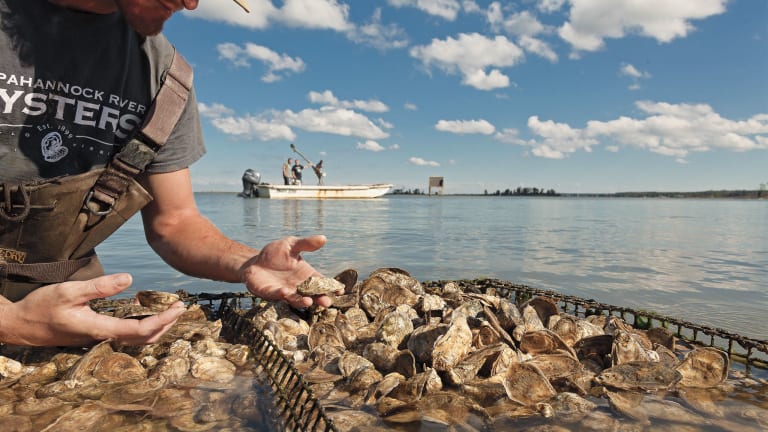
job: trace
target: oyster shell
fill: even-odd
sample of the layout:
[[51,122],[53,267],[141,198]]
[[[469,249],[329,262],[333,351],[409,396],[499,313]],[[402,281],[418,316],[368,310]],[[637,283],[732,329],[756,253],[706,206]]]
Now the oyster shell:
[[575,358],[577,358],[575,351],[560,338],[557,334],[550,330],[546,329],[530,331],[523,334],[520,340],[519,349],[524,353],[533,355],[549,353],[555,353],[559,351],[563,351]]
[[681,373],[674,369],[657,362],[634,361],[614,366],[601,372],[595,379],[598,384],[622,390],[646,391],[665,390],[680,381],[682,377]]
[[108,413],[107,409],[100,404],[93,402],[88,402],[62,415],[55,421],[40,431],[43,432],[53,431],[60,432],[69,432],[93,430]]
[[152,311],[161,312],[167,309],[176,302],[181,300],[179,294],[149,290],[137,291],[136,298],[140,305],[145,307]]
[[343,284],[344,288],[344,293],[347,294],[353,293],[359,276],[357,271],[353,269],[347,269],[334,276],[335,280]]
[[319,322],[310,326],[310,329],[307,340],[310,350],[314,350],[317,346],[326,345],[336,346],[343,349],[345,346],[341,333],[334,323],[326,322]]
[[415,329],[408,339],[406,343],[407,348],[413,353],[417,362],[422,363],[430,362],[432,358],[432,350],[436,341],[448,331],[449,326],[446,324],[428,324]]
[[725,381],[727,377],[729,369],[729,362],[728,355],[724,352],[718,349],[710,347],[699,347],[687,353],[676,369],[682,376],[679,385],[687,387],[694,387],[705,388],[717,386]]
[[656,352],[646,348],[642,340],[637,333],[627,331],[617,328],[614,332],[611,354],[613,366],[633,361],[659,361],[659,357]]
[[503,376],[503,383],[508,399],[525,406],[530,406],[551,398],[557,394],[549,380],[535,364],[527,362],[521,363],[512,363]]
[[582,368],[581,363],[574,357],[568,354],[560,353],[554,354],[544,354],[538,355],[526,362],[536,365],[543,374],[550,380],[575,376]]
[[298,294],[305,296],[333,295],[338,294],[343,294],[346,286],[341,282],[335,279],[316,276],[311,276],[296,287]]
[[471,349],[472,333],[466,318],[462,315],[454,316],[446,333],[438,338],[434,344],[432,352],[432,367],[438,371],[447,371],[454,367],[458,362],[462,360]]
[[445,373],[450,383],[454,385],[459,385],[475,379],[480,369],[486,367],[486,364],[494,361],[507,346],[501,343],[493,345],[486,346],[471,353],[464,358],[455,366]]
[[105,356],[95,367],[93,371],[93,376],[101,381],[108,382],[131,382],[140,380],[147,377],[147,372],[137,359],[127,354],[118,352],[113,352]]
[[402,342],[413,332],[414,328],[412,322],[406,314],[396,309],[384,316],[377,329],[376,334],[377,341],[383,342],[395,347],[399,347]]
[[203,380],[224,383],[230,382],[235,377],[236,368],[234,364],[226,359],[208,356],[204,356],[197,359],[191,364],[190,371],[193,377]]
[[550,322],[550,317],[559,315],[559,309],[556,300],[545,296],[539,296],[530,299],[522,305],[522,309],[524,309],[528,306],[532,307],[536,312],[540,322],[546,324]]

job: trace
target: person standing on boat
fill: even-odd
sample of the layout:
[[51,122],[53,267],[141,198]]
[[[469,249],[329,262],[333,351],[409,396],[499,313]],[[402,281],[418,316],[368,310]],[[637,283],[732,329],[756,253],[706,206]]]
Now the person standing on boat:
[[316,175],[318,179],[318,185],[320,186],[324,185],[324,178],[325,174],[322,170],[323,164],[323,160],[321,160],[316,164],[311,165],[313,170]]
[[299,185],[301,185],[302,181],[302,172],[304,168],[304,166],[300,164],[299,160],[297,159],[296,159],[293,166],[292,171],[294,179],[294,184]]
[[282,168],[282,173],[284,181],[284,185],[289,185],[293,184],[293,180],[294,178],[292,170],[292,164],[293,158],[288,158],[286,163],[283,163]]
[[155,343],[171,327],[186,309],[179,301],[162,313],[139,320],[114,318],[94,312],[89,306],[90,300],[112,296],[126,290],[133,281],[128,273],[105,275],[93,249],[140,209],[147,242],[162,259],[177,270],[193,277],[243,284],[251,293],[266,300],[282,300],[297,308],[331,305],[330,297],[304,297],[296,292],[296,285],[318,272],[302,258],[302,253],[318,250],[327,242],[325,236],[288,237],[268,243],[260,250],[230,239],[197,210],[188,167],[206,153],[190,67],[161,32],[164,23],[177,11],[196,8],[199,0],[0,0],[0,75],[4,76],[0,115],[0,344],[47,346],[83,345],[110,338],[119,344]]

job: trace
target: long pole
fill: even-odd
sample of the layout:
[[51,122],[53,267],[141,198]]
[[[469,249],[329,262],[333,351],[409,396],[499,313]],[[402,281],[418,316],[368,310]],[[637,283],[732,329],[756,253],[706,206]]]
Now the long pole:
[[291,149],[302,157],[305,161],[311,165],[314,165],[312,161],[310,160],[299,151],[293,143],[290,144]]

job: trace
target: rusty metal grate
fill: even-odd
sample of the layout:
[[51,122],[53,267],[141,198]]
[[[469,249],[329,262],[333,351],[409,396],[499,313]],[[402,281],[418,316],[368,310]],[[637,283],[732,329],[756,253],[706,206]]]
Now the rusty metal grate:
[[204,293],[196,295],[183,295],[184,300],[189,303],[207,304],[210,310],[216,310],[215,317],[222,320],[222,336],[227,340],[249,346],[256,362],[268,379],[272,388],[279,419],[283,421],[283,430],[337,432],[331,419],[327,417],[324,409],[290,359],[285,356],[264,333],[240,314],[258,304],[260,300],[248,293],[234,293],[212,294]]

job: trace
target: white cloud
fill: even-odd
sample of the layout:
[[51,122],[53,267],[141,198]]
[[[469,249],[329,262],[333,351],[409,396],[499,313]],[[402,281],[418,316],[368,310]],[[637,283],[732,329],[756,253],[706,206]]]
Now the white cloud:
[[198,111],[201,117],[208,118],[218,118],[226,116],[231,116],[235,111],[231,109],[222,104],[218,103],[214,103],[210,105],[203,103],[198,102]]
[[647,71],[643,71],[639,70],[632,65],[627,63],[623,63],[620,68],[620,74],[626,76],[630,77],[632,81],[628,87],[631,90],[639,90],[640,86],[639,81],[642,79],[648,79],[652,76]]
[[707,104],[673,104],[661,102],[638,101],[635,106],[646,115],[642,118],[632,118],[624,116],[608,121],[588,121],[586,127],[581,129],[562,123],[557,123],[550,120],[542,121],[536,116],[529,117],[528,128],[539,138],[518,144],[533,147],[532,153],[540,157],[562,158],[578,150],[591,151],[591,147],[599,143],[605,143],[608,151],[618,151],[619,146],[633,147],[682,160],[692,152],[704,152],[718,150],[741,152],[756,150],[768,150],[768,114],[757,114],[745,120],[724,119]]
[[220,131],[228,135],[243,139],[257,139],[261,141],[282,140],[294,140],[296,136],[289,126],[270,120],[252,116],[238,117],[229,116],[211,119],[211,124]]
[[[534,36],[549,31],[537,18],[527,11],[515,13],[495,24],[495,26],[501,26],[506,33],[518,36]],[[500,19],[500,15],[498,15],[496,20]]]
[[409,111],[416,111],[418,110],[418,106],[417,105],[413,103],[408,102],[404,104],[404,109],[408,110]]
[[649,78],[650,74],[647,72],[641,71],[636,68],[631,64],[623,63],[620,69],[621,74],[624,75],[629,76],[633,78]]
[[455,121],[439,120],[435,126],[436,130],[458,134],[480,134],[489,135],[494,133],[495,127],[487,121],[482,119],[480,120],[459,120]]
[[356,149],[369,151],[376,152],[380,152],[385,150],[385,148],[375,141],[371,140],[368,140],[364,142],[358,142],[356,145]]
[[546,13],[550,13],[555,12],[561,9],[566,0],[538,0],[537,8],[541,11]]
[[243,13],[242,9],[233,2],[223,2],[201,1],[196,10],[181,12],[188,17],[222,22],[252,29],[265,29],[273,23],[279,23],[287,26],[314,29],[324,29],[342,32],[348,32],[354,26],[348,21],[349,6],[334,0],[283,0],[281,8],[276,8],[271,0],[249,0],[250,13]]
[[561,38],[570,43],[575,51],[596,51],[604,47],[604,38],[621,38],[631,33],[653,38],[662,43],[670,42],[674,39],[687,36],[694,28],[690,21],[702,19],[725,12],[726,0],[645,0],[641,1],[631,0],[570,0],[571,8],[569,14],[569,20],[560,27],[558,32]]
[[480,6],[473,0],[463,0],[462,3],[462,7],[465,13],[478,13],[482,12],[482,10]]
[[243,13],[243,10],[235,2],[217,2],[203,1],[199,3],[197,8],[191,11],[185,10],[181,12],[184,16],[212,21],[216,21],[253,29],[262,29],[267,28],[272,20],[278,15],[279,11],[272,3],[271,0],[249,0],[250,13]]
[[283,6],[280,10],[278,17],[280,21],[290,26],[297,27],[306,28],[329,29],[339,31],[348,31],[353,26],[348,22],[349,6],[334,0],[283,0]]
[[247,43],[242,47],[232,43],[218,44],[217,49],[221,58],[227,60],[237,67],[250,67],[250,60],[257,60],[265,64],[268,70],[262,78],[263,82],[271,82],[278,81],[283,78],[278,73],[299,73],[304,71],[306,66],[301,58],[293,58],[287,55],[278,53],[266,47],[252,43]]
[[373,99],[365,101],[360,100],[346,101],[339,100],[329,89],[322,92],[311,91],[308,95],[309,100],[314,103],[332,107],[356,109],[369,112],[386,112],[390,110],[387,105],[380,101]]
[[507,128],[498,132],[494,135],[494,139],[504,143],[522,145],[526,145],[526,141],[519,137],[519,130],[512,128]]
[[388,147],[391,150],[398,150],[400,149],[400,145],[398,144],[393,144]]
[[453,22],[461,8],[460,3],[456,0],[388,0],[389,4],[396,7],[414,7],[428,14],[440,17]]
[[350,30],[347,34],[348,38],[354,42],[375,47],[382,50],[404,48],[408,46],[409,42],[408,38],[404,30],[395,23],[386,24],[382,24],[381,19],[381,8],[377,8],[368,23],[361,25]]
[[291,128],[296,128],[312,132],[319,132],[347,136],[353,136],[371,140],[388,138],[389,134],[383,131],[365,116],[356,112],[341,108],[326,107],[319,110],[307,109],[296,112],[289,110],[282,111],[274,110],[266,111],[258,115],[234,116],[232,110],[220,104],[207,105],[199,102],[198,106],[202,116],[209,119],[212,125],[221,132],[238,138],[249,139],[257,139],[262,141],[277,140],[295,140],[295,134]]
[[520,45],[525,51],[533,53],[542,57],[555,64],[558,60],[558,56],[547,43],[539,39],[525,35],[520,37],[519,42]]
[[[497,36],[492,39],[476,33],[461,33],[456,40],[450,36],[444,40],[433,39],[429,45],[425,45],[413,47],[410,51],[410,56],[419,59],[428,69],[432,64],[450,74],[458,73],[463,76],[462,83],[482,90],[488,90],[509,86],[509,78],[497,68],[514,66],[523,60],[523,51],[516,45],[503,36]],[[484,70],[489,67],[497,67],[488,72]]]
[[426,166],[437,167],[441,165],[438,162],[425,160],[419,157],[412,157],[407,161],[410,163],[419,166]]
[[386,138],[390,135],[383,131],[365,116],[354,111],[342,108],[327,107],[319,110],[311,109],[306,109],[296,112],[289,110],[272,112],[272,116],[287,125],[314,132],[321,132],[345,136],[354,136],[369,139],[381,139]]
[[236,117],[233,110],[220,103],[207,104],[203,103],[198,103],[198,109],[202,117],[209,119],[212,125],[217,129],[223,133],[239,139],[254,139],[262,141],[279,140],[295,140],[295,135],[289,126],[273,119],[249,115],[241,117]]

